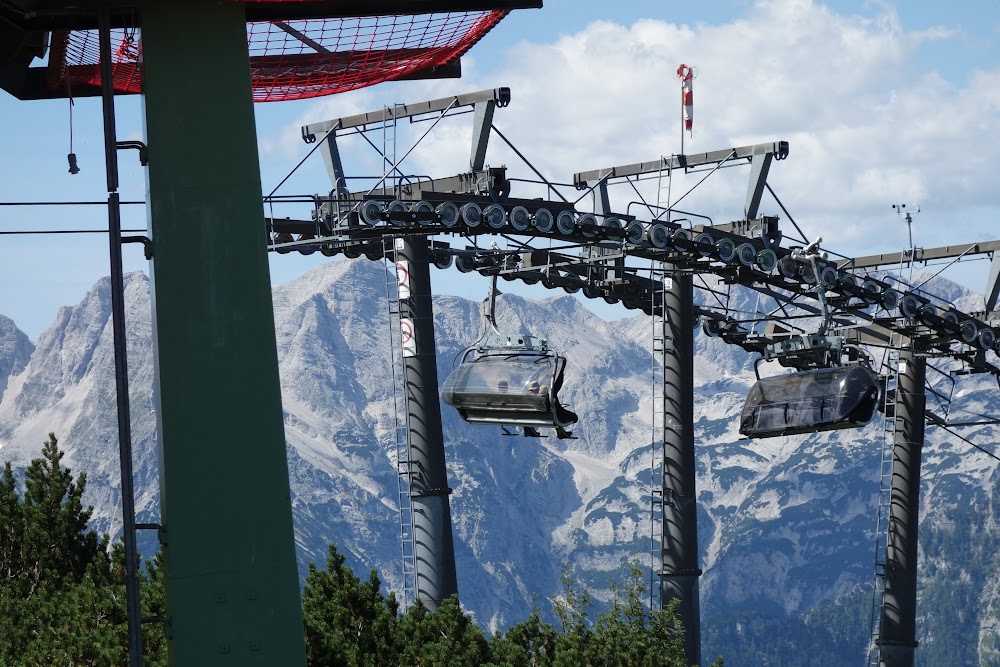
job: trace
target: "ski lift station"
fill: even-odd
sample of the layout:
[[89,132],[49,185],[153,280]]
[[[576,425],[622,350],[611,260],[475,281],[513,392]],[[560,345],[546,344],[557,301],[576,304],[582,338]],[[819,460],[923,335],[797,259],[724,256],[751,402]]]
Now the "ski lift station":
[[[873,581],[872,632],[867,665],[913,666],[916,647],[918,490],[925,425],[950,429],[949,396],[928,405],[927,373],[997,375],[999,240],[849,257],[804,236],[767,181],[769,172],[795,153],[784,140],[700,152],[635,156],[645,161],[619,165],[573,165],[571,184],[559,184],[543,175],[494,123],[518,95],[506,87],[400,104],[302,126],[309,159],[323,160],[329,177],[307,201],[308,216],[264,216],[252,104],[336,93],[398,77],[458,77],[460,56],[510,11],[543,6],[541,0],[142,1],[0,0],[1,86],[20,100],[96,95],[103,99],[125,542],[127,549],[130,661],[142,664],[136,566],[136,530],[157,530],[166,557],[167,620],[171,665],[218,665],[221,645],[231,665],[305,665],[267,252],[313,254],[386,262],[392,346],[404,597],[434,608],[457,589],[441,410],[503,436],[568,438],[588,419],[559,398],[571,352],[547,337],[545,322],[534,322],[530,335],[505,330],[494,314],[499,280],[544,285],[645,313],[652,329],[653,479],[650,491],[653,607],[677,601],[688,661],[701,665],[700,613],[692,359],[695,329],[754,354],[766,368],[746,398],[738,429],[750,439],[851,428],[884,421]],[[152,278],[162,519],[156,524],[135,523],[120,247],[129,241],[144,244]],[[488,277],[483,336],[473,339],[448,378],[437,378],[430,270],[451,269]],[[985,312],[962,312],[904,276],[914,265],[992,256]],[[402,144],[399,123],[423,123],[419,142],[442,124],[471,123],[468,170],[427,176],[408,173],[401,164],[415,146]],[[746,194],[728,222],[683,209],[679,177],[699,173],[699,183],[733,167],[746,182]],[[145,237],[122,237],[117,176],[121,150],[146,166],[149,228]],[[118,141],[114,119],[115,95],[144,95],[144,141]],[[379,152],[382,174],[364,177],[345,171],[341,143],[355,136]],[[695,68],[682,64],[676,73],[682,125],[691,128]],[[522,171],[487,165],[487,149],[498,140],[523,159]],[[369,16],[373,33],[322,30],[324,23]],[[741,289],[760,294],[758,313],[729,308],[732,292]],[[419,30],[430,42],[414,46],[401,37]],[[765,194],[776,203],[775,214],[761,214]],[[695,304],[695,284],[711,297]],[[269,196],[269,207],[294,203]],[[46,66],[28,66],[44,54]]]

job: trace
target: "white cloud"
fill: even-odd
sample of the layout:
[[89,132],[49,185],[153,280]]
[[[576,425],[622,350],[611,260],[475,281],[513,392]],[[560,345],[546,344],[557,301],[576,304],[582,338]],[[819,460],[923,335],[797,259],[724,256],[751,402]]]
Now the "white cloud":
[[[914,228],[918,244],[930,246],[995,235],[988,216],[1000,210],[1000,200],[988,148],[1000,131],[1000,69],[959,72],[912,71],[916,56],[933,41],[953,39],[954,33],[946,28],[906,31],[892,5],[882,4],[869,16],[844,15],[810,0],[760,0],[742,17],[724,24],[677,25],[651,17],[627,26],[608,21],[595,21],[576,34],[559,36],[550,42],[519,42],[508,48],[492,70],[485,73],[477,62],[462,80],[400,84],[392,93],[404,91],[412,101],[506,84],[512,88],[512,105],[496,113],[495,123],[549,177],[566,183],[576,171],[657,158],[679,150],[679,85],[674,71],[682,61],[699,67],[695,85],[695,136],[684,146],[689,153],[783,138],[791,143],[789,159],[772,167],[770,183],[810,238],[821,234],[832,248],[850,254],[902,248],[907,231],[891,211],[891,203],[920,204],[925,212]],[[408,164],[413,172],[442,176],[466,169],[470,133],[467,121],[438,127]],[[684,202],[720,222],[738,217],[742,209],[747,170],[733,169],[712,176]],[[266,148],[273,151],[298,137],[299,120],[376,108],[384,102],[379,88],[317,102]],[[518,177],[532,175],[498,139],[492,140],[489,163],[506,163]],[[629,188],[612,192],[616,208],[624,208],[635,195]],[[674,186],[682,191],[696,182],[691,176]],[[777,205],[765,198],[764,212],[779,213]],[[645,196],[656,197],[648,185]]]

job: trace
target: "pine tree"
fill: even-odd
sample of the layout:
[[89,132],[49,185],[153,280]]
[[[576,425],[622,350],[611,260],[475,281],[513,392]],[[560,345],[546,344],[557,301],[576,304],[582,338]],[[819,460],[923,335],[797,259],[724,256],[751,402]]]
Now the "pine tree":
[[[84,507],[82,499],[87,486],[84,473],[74,479],[70,470],[62,466],[63,454],[53,433],[42,448],[42,457],[32,461],[25,473],[25,490],[21,497],[9,462],[0,475],[0,619],[0,665],[123,665],[127,663],[127,632],[124,575],[124,548],[119,541],[109,554],[109,540],[87,527],[94,508]],[[156,558],[139,581],[153,614],[162,609],[162,584]],[[146,665],[162,667],[166,664],[162,635],[146,626]]]
[[557,635],[555,629],[543,620],[538,610],[534,609],[526,620],[512,626],[504,633],[496,633],[490,643],[491,665],[498,667],[551,667],[555,656]]
[[418,600],[398,621],[395,632],[397,652],[396,658],[399,665],[418,665],[422,667],[479,667],[490,663],[489,646],[483,632],[468,615],[461,610],[457,597],[453,595],[443,601],[436,611],[431,612]]
[[7,462],[0,478],[0,579],[10,582],[20,575],[23,569],[23,560],[22,553],[24,533],[24,517],[10,462]]
[[[145,571],[140,573],[139,582],[142,616],[151,618],[156,617],[164,618],[166,614],[163,563],[163,553],[161,549],[150,559],[145,562]],[[143,626],[144,667],[167,667],[167,646],[163,623],[148,623]],[[124,559],[116,566],[121,568],[121,579],[124,580]],[[121,555],[124,556],[124,548]]]
[[392,664],[393,642],[392,638],[398,607],[392,594],[386,599],[381,592],[381,583],[375,571],[371,571],[368,581],[362,582],[345,563],[345,556],[338,553],[335,546],[330,544],[326,570],[319,570],[311,563],[303,592],[303,608],[308,664],[315,667],[375,667]]
[[683,643],[683,632],[676,614],[676,603],[663,609],[650,611],[642,601],[646,590],[643,570],[635,562],[627,564],[625,580],[611,584],[612,604],[610,609],[599,616],[595,624],[593,651],[594,659],[600,664],[613,667],[686,667]]
[[100,554],[107,554],[108,540],[107,535],[99,539],[95,531],[86,529],[94,507],[83,508],[82,499],[86,485],[86,474],[82,472],[74,482],[70,469],[62,467],[63,452],[59,450],[56,436],[51,433],[43,446],[41,458],[34,459],[25,472],[25,491],[22,503],[24,522],[23,553],[24,566],[21,593],[27,596],[32,595],[43,578],[53,582],[64,579],[68,582],[80,582],[92,561]]
[[560,578],[562,589],[560,595],[553,600],[554,611],[560,624],[560,630],[557,635],[555,655],[553,662],[554,667],[596,667],[593,643],[594,637],[588,619],[592,596],[573,578],[571,569],[567,568]]

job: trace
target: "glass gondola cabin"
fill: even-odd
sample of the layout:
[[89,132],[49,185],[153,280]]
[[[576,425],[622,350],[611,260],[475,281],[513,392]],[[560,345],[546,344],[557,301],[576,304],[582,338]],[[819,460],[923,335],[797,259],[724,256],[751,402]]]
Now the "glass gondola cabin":
[[876,375],[865,366],[848,366],[805,371],[758,380],[749,392],[741,416],[739,433],[752,438],[760,438],[865,426],[871,420],[878,406],[880,392]]
[[559,404],[558,392],[562,385],[566,359],[543,350],[500,348],[482,348],[475,357],[470,349],[461,363],[447,378],[442,389],[442,400],[454,407],[465,421],[476,424],[492,424],[524,427],[527,435],[537,428],[556,428],[559,437],[569,437],[568,429],[578,420],[577,415]]

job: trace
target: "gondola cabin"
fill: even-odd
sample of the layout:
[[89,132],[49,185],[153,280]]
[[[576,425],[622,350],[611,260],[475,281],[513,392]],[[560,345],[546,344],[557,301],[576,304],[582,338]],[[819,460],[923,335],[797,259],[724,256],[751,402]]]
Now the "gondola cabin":
[[537,435],[536,428],[555,428],[559,437],[571,437],[567,429],[577,422],[577,415],[559,404],[558,393],[562,385],[566,361],[564,357],[553,354],[544,345],[532,345],[530,336],[512,340],[513,345],[492,345],[467,351],[462,361],[446,379],[442,391],[442,398],[445,403],[455,408],[465,421],[475,424],[493,424],[525,427],[525,435]]
[[740,433],[751,438],[760,438],[859,427],[871,421],[877,408],[880,394],[877,376],[865,366],[857,365],[804,371],[761,379],[750,390],[741,415]]

